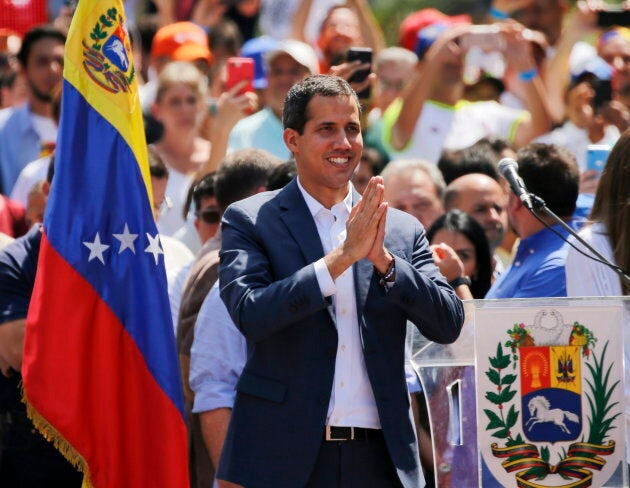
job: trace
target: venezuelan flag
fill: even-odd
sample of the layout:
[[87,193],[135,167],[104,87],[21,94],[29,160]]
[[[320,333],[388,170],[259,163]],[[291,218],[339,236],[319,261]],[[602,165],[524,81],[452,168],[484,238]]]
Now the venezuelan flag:
[[145,141],[134,70],[121,0],[81,0],[74,16],[66,45],[61,118],[53,183],[47,209],[35,287],[27,319],[23,365],[24,394],[28,410],[36,425],[84,475],[84,485],[99,487],[183,487],[188,485],[186,438],[182,394],[167,296],[162,250],[152,215],[151,192]]

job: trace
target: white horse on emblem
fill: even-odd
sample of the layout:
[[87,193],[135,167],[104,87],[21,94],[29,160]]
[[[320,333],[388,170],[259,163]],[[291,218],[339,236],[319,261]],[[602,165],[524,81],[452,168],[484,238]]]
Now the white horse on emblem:
[[568,434],[571,433],[566,426],[564,422],[565,418],[572,422],[579,423],[580,419],[577,415],[571,412],[559,409],[550,409],[550,402],[543,396],[536,396],[529,401],[528,406],[530,417],[526,424],[530,432],[533,426],[539,423],[553,422],[556,425],[564,432]]
[[128,61],[124,45],[120,40],[116,39],[110,45],[106,46],[106,50],[111,52],[115,54],[118,58],[123,69],[127,71],[128,65]]

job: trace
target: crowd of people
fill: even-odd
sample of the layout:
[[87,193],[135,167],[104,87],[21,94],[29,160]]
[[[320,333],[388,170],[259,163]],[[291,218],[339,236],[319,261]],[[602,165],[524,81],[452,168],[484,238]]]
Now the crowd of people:
[[[429,484],[432,467],[423,438],[422,419],[415,418],[421,449],[405,450],[391,439],[409,436],[411,424],[393,428],[384,416],[402,414],[398,394],[374,370],[384,350],[369,343],[378,337],[343,335],[341,323],[359,329],[362,317],[344,315],[361,283],[347,279],[365,263],[388,300],[375,295],[365,320],[379,330],[385,313],[393,324],[390,379],[403,364],[400,332],[409,319],[429,340],[452,342],[461,326],[457,300],[629,295],[630,283],[615,271],[589,259],[566,243],[582,246],[549,215],[533,215],[524,201],[512,193],[497,165],[502,158],[514,158],[525,186],[620,270],[630,272],[630,28],[598,25],[599,2],[556,0],[494,0],[482,19],[425,9],[410,14],[401,24],[397,45],[389,46],[367,0],[209,0],[125,2],[148,144],[154,210],[167,272],[169,298],[184,388],[188,423],[191,487],[256,485],[264,474],[277,482],[260,486],[332,486],[326,460],[333,455],[315,443],[319,414],[333,428],[354,424],[380,448],[359,458],[375,468],[360,475],[380,481],[376,486],[417,486],[422,477],[407,457],[421,458]],[[0,397],[0,480],[11,480],[7,486],[78,486],[80,478],[33,430],[20,401],[19,384],[24,324],[35,273],[40,230],[52,178],[59,121],[73,117],[59,112],[66,36],[72,16],[72,5],[48,0],[49,14],[31,10],[32,17],[0,12],[0,249]],[[230,60],[236,56],[254,59],[254,78],[226,89]],[[362,367],[346,390],[336,375],[346,373],[341,350]],[[287,441],[280,452],[266,440],[292,433],[304,440],[299,446]],[[332,318],[339,328],[339,347],[316,323]],[[371,48],[372,62],[348,61],[349,49]],[[416,374],[407,370],[407,386],[414,402],[422,401]],[[427,305],[427,295],[443,301],[451,315],[444,317]],[[292,454],[302,459],[290,471],[273,459]],[[312,348],[321,341],[333,361],[320,361]],[[630,384],[625,393],[626,436],[630,430]],[[593,147],[610,154],[604,164],[592,161]],[[291,412],[318,410],[295,424]],[[373,461],[376,452],[390,456],[383,467]],[[315,270],[298,271],[304,255]],[[419,319],[414,297],[423,303],[425,317]],[[630,340],[625,341],[626,370],[630,362]],[[298,336],[296,321],[312,331]],[[360,424],[334,423],[346,415]],[[314,409],[308,402],[315,393],[321,405]],[[358,81],[355,75],[366,69],[371,73]],[[630,325],[630,301],[623,320]]]

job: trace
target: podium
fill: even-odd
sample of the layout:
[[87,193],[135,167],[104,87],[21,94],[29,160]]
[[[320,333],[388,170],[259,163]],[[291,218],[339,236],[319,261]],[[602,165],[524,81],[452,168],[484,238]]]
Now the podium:
[[475,300],[465,302],[466,321],[456,343],[447,346],[425,341],[415,327],[411,336],[412,364],[420,379],[427,403],[434,458],[435,486],[440,487],[629,487],[626,439],[630,412],[624,380],[630,348],[630,297],[600,298],[515,299],[511,300]]

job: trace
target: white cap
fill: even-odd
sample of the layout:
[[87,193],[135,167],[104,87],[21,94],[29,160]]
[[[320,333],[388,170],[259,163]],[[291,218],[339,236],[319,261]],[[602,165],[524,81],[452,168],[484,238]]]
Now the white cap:
[[317,56],[313,48],[308,44],[292,39],[286,39],[281,41],[278,47],[265,55],[265,59],[268,66],[279,54],[286,54],[288,55],[301,65],[308,69],[311,75],[319,74],[319,64]]

